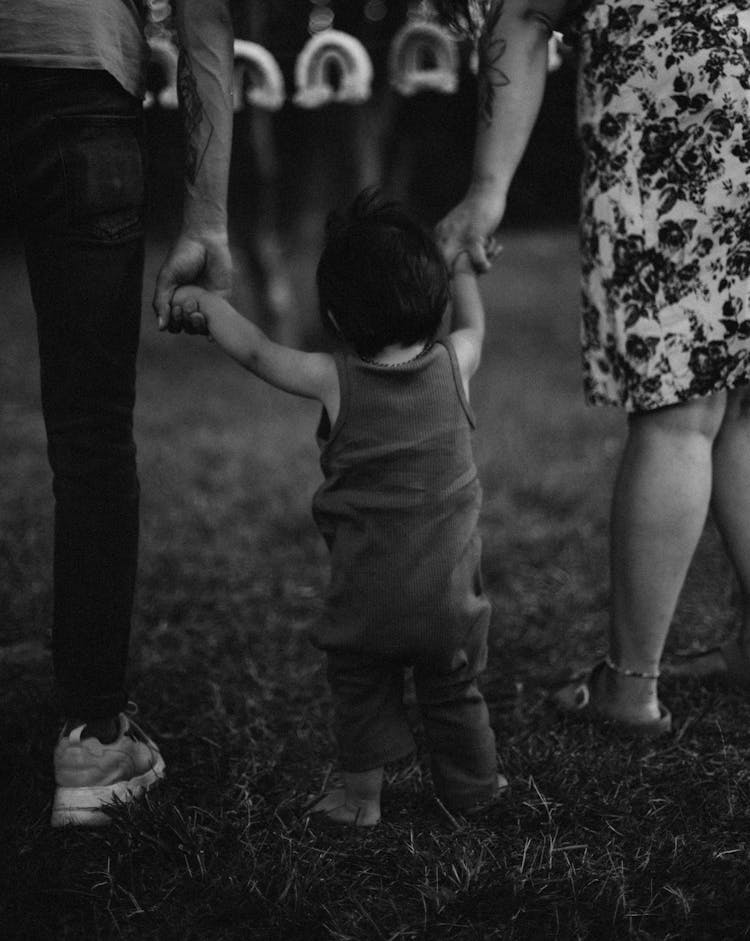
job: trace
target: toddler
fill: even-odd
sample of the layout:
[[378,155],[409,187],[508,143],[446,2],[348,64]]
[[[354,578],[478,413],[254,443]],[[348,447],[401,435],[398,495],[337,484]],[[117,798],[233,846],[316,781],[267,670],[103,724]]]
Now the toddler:
[[451,812],[468,813],[491,803],[508,783],[497,771],[495,739],[476,679],[485,666],[490,605],[482,590],[478,521],[481,491],[470,443],[474,420],[468,397],[469,381],[479,365],[484,329],[484,311],[468,254],[459,255],[453,268],[451,331],[442,339],[436,339],[450,298],[448,273],[432,238],[395,204],[365,190],[344,214],[331,214],[316,275],[322,321],[344,346],[342,353],[305,353],[275,344],[220,297],[192,286],[178,288],[172,301],[177,315],[194,330],[205,330],[231,357],[271,385],[323,403],[318,435],[324,480],[313,499],[313,516],[331,552],[331,571],[325,613],[313,631],[313,642],[326,652],[343,786],[320,797],[309,811],[339,823],[370,827],[379,821],[383,766],[412,752],[415,746],[404,708],[404,667],[411,666],[438,796]]

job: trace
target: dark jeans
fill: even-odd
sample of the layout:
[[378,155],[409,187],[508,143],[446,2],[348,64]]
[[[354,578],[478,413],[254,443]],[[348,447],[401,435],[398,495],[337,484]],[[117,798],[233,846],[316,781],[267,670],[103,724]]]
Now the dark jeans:
[[144,170],[141,104],[104,71],[0,67],[0,190],[9,197],[23,237],[38,330],[42,400],[55,500],[53,661],[61,708],[68,718],[96,718],[116,714],[126,703],[125,677],[137,560],[139,491],[132,429],[136,357],[139,334],[144,247]]

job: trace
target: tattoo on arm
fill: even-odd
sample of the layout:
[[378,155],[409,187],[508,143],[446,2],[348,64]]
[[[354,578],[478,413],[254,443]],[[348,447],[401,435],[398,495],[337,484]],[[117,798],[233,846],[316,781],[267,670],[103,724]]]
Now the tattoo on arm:
[[492,123],[496,89],[509,84],[509,78],[499,67],[498,63],[506,50],[506,40],[495,33],[504,5],[503,0],[434,0],[435,7],[441,20],[458,33],[467,36],[475,43],[478,57],[478,118],[488,126]]
[[[197,88],[197,84],[188,55],[185,50],[181,48],[178,61],[178,87],[180,107],[183,117],[186,150],[185,159],[185,176],[189,183],[194,184],[212,137],[214,129],[205,113]],[[196,137],[196,133],[203,122],[207,123],[207,132],[202,150]]]
[[495,35],[497,24],[502,13],[503,3],[499,2],[491,3],[487,11],[482,32],[479,38],[477,47],[479,64],[478,113],[479,118],[487,126],[492,124],[496,90],[511,83],[508,77],[500,68],[498,64],[506,50],[507,42],[501,35]]

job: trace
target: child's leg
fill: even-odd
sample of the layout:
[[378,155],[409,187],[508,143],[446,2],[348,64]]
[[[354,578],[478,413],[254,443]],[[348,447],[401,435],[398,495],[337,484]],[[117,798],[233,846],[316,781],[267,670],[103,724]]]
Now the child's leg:
[[311,808],[310,813],[323,813],[333,822],[364,826],[373,825],[380,820],[380,797],[384,764],[410,754],[415,747],[403,706],[403,667],[400,663],[384,662],[349,654],[328,652],[328,677],[334,705],[335,733],[339,749],[343,787],[324,796]]
[[487,707],[476,681],[486,659],[486,626],[479,625],[464,647],[456,651],[441,662],[424,660],[415,664],[414,675],[416,689],[430,753],[433,781],[437,793],[449,809],[458,811],[467,810],[492,800],[498,793],[500,785],[498,775],[494,732],[490,726]]

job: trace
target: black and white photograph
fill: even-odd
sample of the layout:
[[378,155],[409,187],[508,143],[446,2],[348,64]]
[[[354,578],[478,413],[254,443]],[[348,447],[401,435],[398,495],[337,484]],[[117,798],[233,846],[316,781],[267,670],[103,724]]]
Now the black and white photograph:
[[750,934],[750,0],[0,0],[0,937],[23,941],[734,941]]

